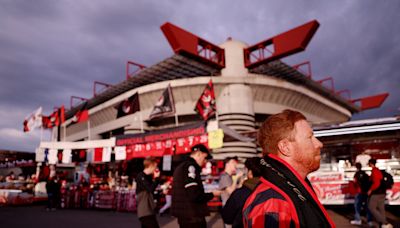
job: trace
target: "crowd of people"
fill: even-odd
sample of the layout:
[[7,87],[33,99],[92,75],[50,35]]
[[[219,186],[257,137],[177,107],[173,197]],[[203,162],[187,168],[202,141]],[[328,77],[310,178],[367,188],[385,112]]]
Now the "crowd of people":
[[392,225],[388,223],[385,213],[385,204],[386,192],[387,188],[383,182],[384,177],[382,171],[377,168],[375,159],[370,159],[368,162],[368,166],[372,168],[370,177],[366,172],[362,170],[362,166],[360,162],[355,164],[357,170],[354,176],[354,182],[356,185],[357,193],[355,197],[354,207],[355,213],[354,220],[350,221],[351,224],[356,225],[362,225],[361,214],[363,208],[366,213],[367,222],[369,226],[374,226],[373,221],[374,218],[380,224],[382,228],[388,227],[392,227]]
[[[238,158],[227,158],[224,162],[224,170],[220,175],[218,188],[210,192],[205,192],[200,174],[202,166],[212,157],[209,150],[204,145],[196,145],[191,150],[190,157],[176,168],[173,174],[173,182],[167,185],[172,186],[171,215],[177,218],[179,226],[183,228],[207,227],[205,217],[209,215],[207,202],[219,195],[223,204],[221,212],[225,227],[335,227],[334,223],[320,202],[307,176],[310,173],[319,169],[323,144],[314,136],[313,131],[305,116],[297,111],[286,110],[280,113],[270,116],[261,126],[258,133],[258,143],[263,152],[262,157],[249,158],[244,162],[246,173],[245,178],[243,172],[237,170]],[[360,210],[362,204],[368,201],[368,224],[372,225],[373,219],[382,227],[393,227],[386,221],[384,210],[385,190],[381,186],[382,173],[375,166],[376,160],[372,159],[368,162],[372,169],[371,177],[365,174],[357,163],[358,171],[355,175],[356,180],[365,179],[372,185],[360,185],[360,191],[355,200],[356,216],[352,224],[361,225]],[[146,205],[138,208],[138,215],[143,227],[159,227],[151,195],[157,182],[157,164],[151,160],[145,160],[145,168],[137,183],[147,187],[137,188],[137,195],[142,194],[147,196],[138,198],[138,205]],[[170,205],[167,199],[166,208]],[[146,168],[146,163],[151,165]],[[161,213],[165,213],[164,207]]]
[[[180,227],[187,228],[207,227],[206,218],[209,214],[208,202],[216,198],[220,198],[222,203],[221,216],[224,222],[224,226],[237,228],[242,227],[250,228],[255,227],[335,227],[334,223],[318,199],[309,180],[306,175],[319,169],[323,144],[314,136],[313,131],[305,116],[299,112],[285,109],[283,112],[268,117],[259,129],[257,140],[259,145],[262,149],[262,156],[249,158],[244,162],[244,169],[238,169],[239,161],[237,157],[229,157],[224,160],[224,168],[219,177],[217,188],[206,191],[201,174],[202,168],[212,157],[208,148],[201,144],[193,146],[187,159],[174,168],[173,176],[161,179],[157,160],[152,157],[145,158],[143,162],[144,169],[135,177],[137,215],[143,228],[152,227],[159,227],[157,219],[157,212],[162,216],[168,212],[176,218]],[[358,192],[355,198],[355,219],[349,222],[354,225],[361,225],[362,209],[365,209],[369,226],[376,220],[380,227],[392,227],[386,219],[384,206],[386,189],[382,185],[383,173],[377,168],[375,159],[369,159],[369,165],[372,169],[370,177],[363,171],[360,163],[356,163],[357,171],[354,176],[354,181],[357,185]],[[47,181],[46,186],[48,197],[48,210],[55,210],[59,196],[61,184],[55,176]],[[154,192],[159,189],[165,197],[165,204],[157,208]],[[83,177],[81,183],[83,189],[89,185]]]

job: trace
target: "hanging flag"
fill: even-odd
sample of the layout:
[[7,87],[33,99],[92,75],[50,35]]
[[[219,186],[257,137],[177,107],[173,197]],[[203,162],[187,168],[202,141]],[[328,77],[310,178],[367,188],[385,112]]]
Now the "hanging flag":
[[87,148],[87,152],[86,161],[89,163],[93,163],[94,159],[94,148],[89,148],[88,150]]
[[58,110],[59,117],[60,121],[60,125],[64,123],[65,121],[65,108],[63,104]]
[[49,149],[44,149],[44,163],[48,163],[49,159]]
[[198,100],[196,104],[195,111],[201,115],[204,120],[207,120],[212,117],[215,116],[216,110],[216,104],[215,97],[212,80],[210,80],[208,84],[206,86],[203,92]]
[[72,162],[85,162],[86,160],[86,149],[76,149],[72,150]]
[[70,149],[64,149],[62,153],[63,153],[62,158],[62,163],[67,164],[73,163],[72,162],[72,150]]
[[49,164],[53,164],[53,165],[57,163],[58,158],[57,157],[57,151],[58,153],[57,149],[49,149],[48,152],[48,162]]
[[43,128],[47,129],[51,129],[52,128],[60,125],[59,111],[57,110],[56,110],[49,116],[42,116],[42,124]]
[[50,129],[54,127],[59,126],[65,122],[65,110],[64,106],[59,107],[61,108],[57,108],[57,110],[53,112],[50,116],[42,116],[42,124],[43,128],[48,129]]
[[95,162],[102,162],[103,154],[102,156],[103,152],[103,148],[95,148],[93,160]]
[[167,88],[164,91],[161,96],[158,100],[153,109],[149,117],[150,120],[153,119],[165,117],[175,114],[175,106],[172,91],[170,84],[169,84]]
[[45,158],[44,149],[42,148],[37,148],[35,152],[36,152],[35,161],[38,162],[43,162]]
[[27,132],[33,130],[38,127],[41,127],[42,125],[42,107],[39,107],[39,108],[26,117],[23,123],[24,129],[23,127],[24,132]]
[[135,112],[140,111],[140,108],[139,95],[137,91],[136,93],[132,95],[132,96],[125,100],[120,103],[119,104],[116,108],[118,109],[117,116],[117,118],[135,113]]
[[63,155],[63,150],[58,150],[57,153],[57,163],[62,163]]
[[115,148],[114,146],[115,156],[115,160],[126,160],[127,155],[126,154],[126,146],[116,146]]
[[72,123],[78,123],[86,121],[89,119],[89,115],[87,107],[88,103],[87,100],[83,105],[79,111],[77,111],[72,119]]
[[102,153],[102,162],[109,162],[111,161],[111,157],[112,149],[111,147],[104,147]]

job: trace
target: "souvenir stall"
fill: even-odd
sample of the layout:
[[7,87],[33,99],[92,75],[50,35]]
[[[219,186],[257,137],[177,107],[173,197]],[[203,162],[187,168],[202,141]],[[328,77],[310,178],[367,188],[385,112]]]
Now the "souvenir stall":
[[210,149],[222,146],[223,133],[217,137],[212,133],[207,133],[205,122],[199,122],[194,124],[137,134],[122,135],[105,140],[100,140],[73,142],[42,142],[37,150],[36,159],[38,163],[38,176],[41,170],[46,170],[42,167],[49,167],[47,172],[49,177],[55,175],[59,177],[61,173],[57,170],[66,166],[73,166],[73,181],[66,178],[60,178],[61,184],[60,208],[86,208],[109,209],[121,211],[135,211],[136,207],[135,196],[135,183],[132,179],[132,171],[126,171],[131,168],[141,171],[141,159],[148,156],[160,157],[160,167],[163,173],[171,175],[175,164],[175,158],[190,152],[190,148],[197,144],[203,144]]
[[30,153],[23,152],[7,151],[0,151],[0,205],[18,205],[31,204],[34,200],[33,190],[36,182],[36,178],[34,174],[35,169],[34,154]]

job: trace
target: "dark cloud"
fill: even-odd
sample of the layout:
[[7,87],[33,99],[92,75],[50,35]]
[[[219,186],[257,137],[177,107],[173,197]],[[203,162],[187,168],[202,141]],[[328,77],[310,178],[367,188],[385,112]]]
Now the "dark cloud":
[[[390,116],[399,113],[399,105],[400,66],[397,62],[400,58],[400,27],[396,25],[400,18],[400,2],[395,0],[379,1],[374,0],[352,1],[341,0],[337,1],[255,1],[251,2],[231,1],[150,1],[146,0],[132,1],[61,1],[41,0],[30,2],[19,0],[6,0],[0,2],[0,117],[0,146],[5,149],[33,150],[37,145],[39,132],[28,135],[19,134],[23,118],[39,106],[43,106],[45,114],[50,113],[54,106],[65,104],[68,108],[71,95],[86,97],[92,97],[93,80],[116,84],[125,79],[125,64],[128,59],[150,66],[171,55],[171,50],[159,27],[168,21],[173,23],[216,44],[222,43],[229,37],[253,44],[314,19],[318,20],[321,26],[305,52],[284,59],[286,63],[293,64],[310,60],[313,68],[313,76],[315,81],[331,75],[334,79],[336,90],[349,89],[353,98],[368,96],[387,91],[391,94],[382,108],[355,115],[355,118]],[[14,113],[9,117],[8,112]]]

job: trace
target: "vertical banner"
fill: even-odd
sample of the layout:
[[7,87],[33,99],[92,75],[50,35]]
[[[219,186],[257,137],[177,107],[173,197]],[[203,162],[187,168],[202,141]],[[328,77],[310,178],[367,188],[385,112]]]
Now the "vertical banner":
[[112,147],[104,147],[103,149],[102,158],[102,162],[110,162],[111,160]]
[[70,149],[64,149],[63,152],[62,163],[64,164],[68,164],[72,163],[72,150]]
[[126,146],[117,146],[114,148],[115,154],[115,160],[119,161],[122,160],[126,160],[127,156],[126,151]]
[[171,171],[172,161],[172,155],[164,155],[163,157],[163,161],[162,170],[165,171]]
[[49,164],[53,164],[52,165],[56,164],[58,159],[57,157],[57,153],[58,153],[57,149],[49,149],[48,154],[48,160]]
[[44,149],[42,148],[37,148],[36,150],[36,154],[35,158],[36,162],[43,162],[45,158]]

